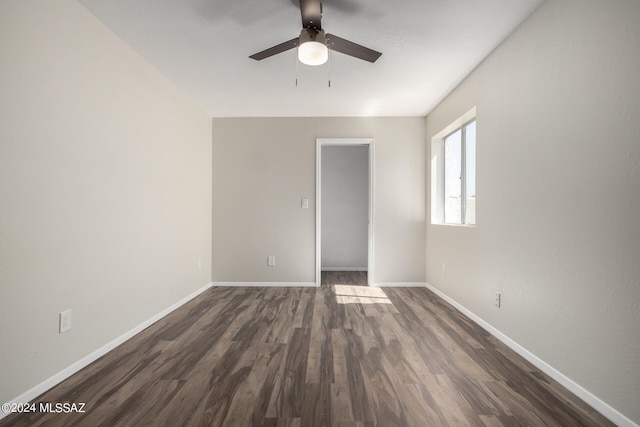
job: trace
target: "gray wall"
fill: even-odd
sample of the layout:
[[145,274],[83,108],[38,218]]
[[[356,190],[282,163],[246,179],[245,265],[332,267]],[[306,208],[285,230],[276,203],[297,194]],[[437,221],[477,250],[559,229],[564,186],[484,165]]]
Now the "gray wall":
[[[553,0],[545,3],[427,117],[427,140],[472,107],[477,105],[477,228],[431,225],[427,227],[427,282],[462,304],[525,348],[627,416],[640,424],[640,220],[640,86],[637,81],[640,74],[640,2],[633,0],[608,1]],[[493,292],[502,291],[502,309],[493,307]]]
[[[315,283],[315,214],[316,138],[375,138],[375,143],[375,262],[374,281],[379,282],[424,282],[425,276],[425,123],[424,118],[234,118],[213,120],[213,282]],[[310,209],[300,209],[300,200],[303,196],[310,199]],[[267,267],[267,255],[276,255],[276,267]]]
[[321,157],[322,178],[321,193],[321,213],[322,223],[321,264],[323,269],[338,270],[342,269],[355,270],[367,270],[368,242],[369,187],[369,146],[323,146]]
[[[64,0],[36,1],[0,1],[0,402],[8,402],[204,286],[210,283],[211,208],[211,119],[110,32],[77,2]],[[72,309],[72,330],[58,334],[58,312]]]

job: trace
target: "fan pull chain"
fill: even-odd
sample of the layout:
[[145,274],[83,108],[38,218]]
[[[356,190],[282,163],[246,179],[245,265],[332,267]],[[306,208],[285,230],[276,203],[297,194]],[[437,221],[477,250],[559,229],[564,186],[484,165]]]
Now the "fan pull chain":
[[331,88],[331,51],[329,48],[328,53],[328,62],[329,68],[328,66],[329,72],[328,87]]
[[[296,68],[296,75],[295,84],[297,88],[298,86],[299,68],[298,59],[298,55],[296,54],[294,57],[295,58]],[[297,49],[296,48],[296,53],[297,53]]]

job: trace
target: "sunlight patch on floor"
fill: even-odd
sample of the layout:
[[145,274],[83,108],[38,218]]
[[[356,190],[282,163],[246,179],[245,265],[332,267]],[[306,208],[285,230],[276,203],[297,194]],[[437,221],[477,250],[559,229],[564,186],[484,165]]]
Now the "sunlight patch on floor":
[[336,299],[339,304],[353,304],[357,303],[364,304],[392,304],[382,289],[364,286],[356,286],[335,284],[333,287],[336,295]]

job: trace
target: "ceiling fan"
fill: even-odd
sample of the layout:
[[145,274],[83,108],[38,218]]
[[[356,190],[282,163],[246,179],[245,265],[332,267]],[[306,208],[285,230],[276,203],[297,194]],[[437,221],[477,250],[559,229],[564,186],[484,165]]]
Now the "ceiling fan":
[[300,8],[303,27],[299,36],[248,57],[259,61],[296,47],[298,47],[298,59],[303,63],[309,65],[321,65],[327,61],[329,49],[357,58],[373,63],[380,57],[381,53],[331,34],[326,34],[321,25],[322,7],[320,0],[300,0]]

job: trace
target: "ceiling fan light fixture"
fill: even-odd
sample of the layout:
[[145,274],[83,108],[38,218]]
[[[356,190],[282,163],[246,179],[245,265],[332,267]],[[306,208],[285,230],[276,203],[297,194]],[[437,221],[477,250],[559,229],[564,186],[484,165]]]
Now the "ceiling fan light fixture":
[[300,35],[298,50],[298,57],[299,61],[307,65],[315,66],[324,64],[328,59],[328,50],[325,33],[323,30],[317,30],[310,28],[303,28]]

